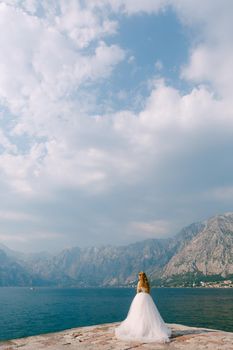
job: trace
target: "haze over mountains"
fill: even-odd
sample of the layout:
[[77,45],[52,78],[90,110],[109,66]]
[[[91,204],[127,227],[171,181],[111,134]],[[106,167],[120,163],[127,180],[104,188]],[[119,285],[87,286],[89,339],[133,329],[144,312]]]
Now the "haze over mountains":
[[76,247],[64,250],[57,255],[41,254],[33,254],[29,255],[13,251],[0,244],[0,286],[29,286],[33,285],[40,286],[116,286],[133,285],[137,279],[138,271],[145,270],[153,283],[165,284],[171,282],[189,279],[193,280],[209,278],[223,278],[233,276],[233,212],[212,217],[205,221],[192,224],[182,229],[178,234],[171,238],[161,239],[151,239],[124,246],[110,246],[83,248]]

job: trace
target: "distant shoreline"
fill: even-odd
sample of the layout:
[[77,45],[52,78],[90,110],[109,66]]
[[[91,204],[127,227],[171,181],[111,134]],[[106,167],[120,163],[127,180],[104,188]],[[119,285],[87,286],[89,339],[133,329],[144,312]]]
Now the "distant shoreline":
[[[32,291],[38,289],[46,288],[65,289],[115,289],[135,289],[136,291],[136,287],[128,286],[94,286],[96,287],[90,286],[41,286],[0,286],[0,288],[19,288],[32,289]],[[233,291],[233,286],[222,286],[216,287],[218,286],[213,287],[209,286],[193,286],[195,287],[189,286],[151,286],[151,289],[232,289]]]

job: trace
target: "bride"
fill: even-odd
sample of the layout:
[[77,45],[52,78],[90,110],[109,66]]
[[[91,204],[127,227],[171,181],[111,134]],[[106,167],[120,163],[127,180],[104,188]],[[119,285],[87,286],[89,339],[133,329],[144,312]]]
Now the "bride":
[[171,330],[167,327],[162,318],[159,312],[150,295],[150,288],[148,280],[146,274],[143,272],[139,272],[139,279],[137,287],[137,293],[132,302],[126,319],[115,329],[115,334],[118,339],[123,340],[131,341],[150,342],[169,342],[169,337],[171,334]]

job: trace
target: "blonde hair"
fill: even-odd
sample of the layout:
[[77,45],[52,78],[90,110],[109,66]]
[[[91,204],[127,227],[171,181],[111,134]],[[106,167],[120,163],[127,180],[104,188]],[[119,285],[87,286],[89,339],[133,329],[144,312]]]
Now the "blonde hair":
[[150,293],[150,286],[147,276],[145,272],[142,271],[138,273],[140,274],[138,275],[142,275],[143,279],[142,277],[142,283],[140,280],[140,287],[142,287],[146,289],[147,293]]

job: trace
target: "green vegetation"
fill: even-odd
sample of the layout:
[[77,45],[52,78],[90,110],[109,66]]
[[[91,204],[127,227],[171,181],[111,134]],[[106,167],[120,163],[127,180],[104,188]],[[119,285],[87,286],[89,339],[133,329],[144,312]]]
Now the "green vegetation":
[[220,283],[225,280],[228,279],[233,281],[233,275],[229,275],[225,277],[224,277],[220,275],[205,275],[199,272],[190,272],[180,275],[174,275],[165,279],[158,279],[151,281],[151,286],[154,287],[198,287],[202,286],[202,282],[206,283],[210,283],[212,282],[217,284]]

